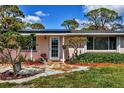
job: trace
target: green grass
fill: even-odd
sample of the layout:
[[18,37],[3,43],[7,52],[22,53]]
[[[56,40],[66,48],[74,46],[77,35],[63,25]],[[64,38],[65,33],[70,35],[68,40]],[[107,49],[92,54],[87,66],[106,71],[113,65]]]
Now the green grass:
[[90,68],[90,70],[86,72],[82,71],[77,72],[69,73],[58,75],[43,77],[38,78],[28,82],[20,84],[10,83],[6,83],[0,84],[0,87],[25,87],[42,88],[50,88],[48,87],[53,88],[51,87],[58,88],[96,88],[100,87],[105,88],[120,88],[118,87],[124,88],[124,67],[120,67],[113,66],[109,67],[94,67]]

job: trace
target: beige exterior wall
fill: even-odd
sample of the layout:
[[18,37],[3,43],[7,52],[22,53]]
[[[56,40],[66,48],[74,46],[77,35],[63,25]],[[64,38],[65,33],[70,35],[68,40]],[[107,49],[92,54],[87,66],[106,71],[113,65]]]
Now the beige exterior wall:
[[[39,58],[40,58],[40,54],[41,54],[45,53],[47,56],[49,60],[50,58],[50,38],[55,36],[42,36],[38,35],[40,36],[36,36],[36,49],[37,50],[33,51],[33,59],[35,60]],[[80,48],[78,48],[79,53],[92,52],[115,52],[124,53],[124,36],[117,36],[117,50],[87,50],[86,45],[84,47]],[[54,37],[59,37],[60,41],[59,48],[59,60],[62,60],[63,58],[63,51],[62,46],[63,40],[63,36],[56,36]],[[73,54],[74,50],[73,48],[69,48],[64,51],[65,56],[65,60],[66,59],[70,58]],[[30,59],[31,57],[31,52],[29,51],[24,51],[21,53],[27,56],[27,59]],[[13,57],[15,54],[15,52],[13,52]],[[65,36],[65,40],[66,42],[66,38]]]
[[[46,39],[45,36],[37,36],[36,39],[36,43],[37,47],[36,45],[36,51],[33,51],[33,57],[34,59],[38,59],[39,58],[41,53],[43,53],[47,54],[48,59],[50,59],[50,38],[55,36],[46,36]],[[59,60],[62,60],[63,59],[63,55],[62,52],[63,54],[62,43],[63,41],[62,40],[63,36],[56,36],[54,37],[59,37],[60,41],[59,48]],[[69,48],[64,51],[65,56],[65,60],[66,59],[70,58],[73,54],[74,50],[73,48]],[[84,48],[85,47],[81,48],[78,48],[79,53],[83,53],[86,52]],[[29,52],[25,52],[25,54],[28,54],[29,59],[30,57],[30,50]]]
[[[59,60],[61,60],[63,58],[62,53],[62,49],[63,51],[62,46],[62,36],[36,36],[36,51],[33,51],[33,59],[35,60],[39,58],[40,58],[40,54],[44,53],[47,54],[48,59],[50,60],[50,38],[53,37],[59,37],[60,41],[59,46]],[[29,51],[24,50],[22,53],[25,55],[27,55],[27,59],[30,59],[31,52]],[[64,52],[67,54],[66,57],[67,59],[68,55],[67,52]]]
[[120,36],[120,51],[118,52],[123,53],[124,53],[124,36]]
[[[44,53],[47,54],[48,59],[49,57],[49,36],[45,37],[46,36],[36,36],[36,50],[33,51],[33,59],[35,60],[39,58],[40,58],[40,54]],[[30,53],[32,52],[24,50],[22,53],[27,55],[27,58],[30,59],[30,55],[32,55]]]
[[[36,51],[33,51],[33,58],[35,59],[37,59],[41,56],[39,55],[43,53],[47,54],[48,59],[50,59],[50,38],[55,36],[36,36],[36,43],[37,47],[36,45]],[[117,52],[124,53],[124,36],[122,36],[120,37],[119,35],[120,43],[117,44],[117,50],[87,50],[86,45],[84,47],[80,48],[78,48],[79,53],[92,52]],[[62,60],[63,58],[63,53],[62,44],[63,40],[62,42],[63,38],[63,36],[56,36],[54,37],[59,37],[60,38],[59,51],[59,60]],[[66,59],[70,58],[73,54],[74,50],[73,48],[69,48],[64,51],[65,56],[65,60]],[[27,52],[21,52],[23,53],[29,56],[27,57],[30,58],[30,50],[29,52],[25,51]],[[117,42],[119,42],[118,39]],[[65,40],[66,42],[66,37]]]

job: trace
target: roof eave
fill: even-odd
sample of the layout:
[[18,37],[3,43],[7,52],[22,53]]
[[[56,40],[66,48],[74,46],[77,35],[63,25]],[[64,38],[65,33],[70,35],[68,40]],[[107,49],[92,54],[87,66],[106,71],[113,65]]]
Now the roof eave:
[[[124,35],[124,33],[35,33],[36,37],[38,35],[42,36],[46,35],[50,36],[51,35],[63,35],[67,36],[70,35],[68,36],[73,35],[79,35],[77,36],[82,35],[86,35],[90,36],[91,34],[91,36],[96,35]],[[20,33],[23,35],[30,35],[32,33]]]

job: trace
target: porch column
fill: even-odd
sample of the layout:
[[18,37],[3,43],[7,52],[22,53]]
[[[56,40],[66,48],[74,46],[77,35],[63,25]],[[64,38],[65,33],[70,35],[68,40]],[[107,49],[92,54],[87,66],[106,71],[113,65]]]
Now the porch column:
[[33,52],[32,54],[33,51],[31,47],[30,54],[30,58],[32,61],[33,57]]
[[[62,60],[63,64],[65,60],[65,56],[64,49],[62,49]],[[62,45],[64,45],[65,39],[63,35],[62,40]]]
[[117,45],[116,43],[117,48],[117,52],[121,53],[120,52],[120,36],[117,36],[116,41],[117,39]]

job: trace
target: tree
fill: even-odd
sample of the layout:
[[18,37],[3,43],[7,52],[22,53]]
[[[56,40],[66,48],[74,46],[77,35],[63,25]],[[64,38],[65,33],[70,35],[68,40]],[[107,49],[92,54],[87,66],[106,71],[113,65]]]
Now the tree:
[[60,25],[62,26],[69,30],[73,30],[72,29],[74,30],[79,27],[79,23],[74,19],[72,20],[66,20]]
[[[9,31],[5,32],[0,32],[3,34],[0,34],[0,39],[1,37],[0,42],[0,55],[1,53],[0,59],[4,59],[3,60],[8,62],[12,64],[10,65],[12,65],[15,76],[16,76],[21,69],[21,62],[23,62],[26,56],[24,56],[21,54],[22,48],[22,46],[29,47],[29,48],[33,46],[32,45],[31,41],[33,37],[33,35],[29,36],[23,36],[17,32]],[[18,63],[19,67],[18,69],[16,65],[16,64]]]
[[[21,59],[25,59],[26,56],[24,56],[21,54],[22,46],[29,47],[27,48],[31,48],[33,47],[33,43],[32,40],[34,39],[32,39],[34,35],[27,36],[23,36],[17,32],[15,31],[19,31],[17,30],[21,29],[27,25],[25,25],[26,23],[22,21],[22,19],[24,16],[23,12],[20,10],[18,6],[14,5],[3,5],[1,6],[0,7],[0,30],[1,28],[0,35],[0,60],[3,60],[7,62],[10,62],[13,68],[13,69],[15,76],[16,76],[21,69],[21,63],[23,60]],[[18,65],[19,68],[17,68],[17,63]]]
[[74,49],[73,55],[72,56],[70,60],[71,64],[77,56],[79,53],[80,55],[80,51],[78,51],[78,48],[80,48],[84,47],[85,43],[86,45],[87,39],[88,38],[81,36],[76,37],[78,36],[69,36],[71,37],[67,37],[65,42],[65,46],[69,48],[70,48],[70,47]]
[[17,30],[23,28],[24,24],[24,22],[22,22],[21,18],[25,17],[24,16],[23,12],[21,11],[17,5],[1,5],[0,8],[0,29],[5,30]]
[[35,24],[31,24],[31,28],[34,29],[45,29],[44,25],[40,23],[33,23]]
[[120,16],[119,15],[116,11],[105,8],[99,8],[97,9],[89,11],[85,16],[88,18],[88,22],[84,25],[86,25],[88,26],[83,28],[83,29],[92,30],[116,30],[121,28],[124,26],[121,25],[122,21],[122,17]]

